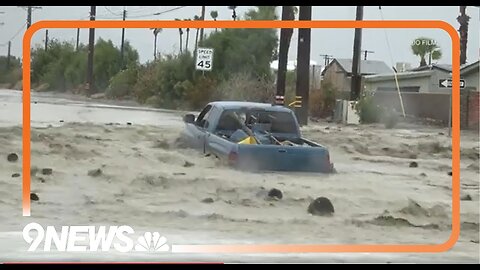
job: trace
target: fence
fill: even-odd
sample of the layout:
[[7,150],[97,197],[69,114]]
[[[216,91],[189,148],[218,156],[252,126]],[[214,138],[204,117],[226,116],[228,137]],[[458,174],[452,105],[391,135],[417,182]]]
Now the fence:
[[[443,93],[402,93],[402,98],[406,114],[414,117],[432,119],[438,121],[448,126],[450,99],[450,95]],[[461,89],[461,129],[479,129],[480,107],[480,96],[478,91],[467,89]],[[374,96],[374,101],[376,105],[393,108],[399,112],[401,112],[401,107],[399,98],[397,92],[389,92],[377,91]]]

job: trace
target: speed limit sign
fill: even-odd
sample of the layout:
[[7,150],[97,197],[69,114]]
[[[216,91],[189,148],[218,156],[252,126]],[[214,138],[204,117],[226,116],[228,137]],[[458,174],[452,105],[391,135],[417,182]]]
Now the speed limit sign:
[[196,65],[196,69],[199,70],[206,71],[210,71],[212,70],[213,58],[213,49],[209,48],[197,48]]

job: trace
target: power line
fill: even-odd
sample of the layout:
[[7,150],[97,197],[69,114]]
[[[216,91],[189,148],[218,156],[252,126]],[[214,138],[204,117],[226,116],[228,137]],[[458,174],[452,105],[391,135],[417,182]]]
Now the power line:
[[18,29],[16,33],[6,42],[2,44],[4,46],[8,44],[8,42],[10,42],[14,40],[20,33],[24,28],[26,24],[25,22],[21,27],[22,28]]
[[110,13],[115,16],[122,16],[121,12],[120,14],[117,14],[112,11],[106,6],[104,6],[104,9],[108,11]]
[[19,6],[20,8],[28,10],[27,11],[27,27],[28,29],[31,25],[32,17],[32,11],[36,9],[42,9],[42,7],[34,6]]
[[[171,9],[159,12],[146,14],[141,15],[137,15],[129,16],[129,18],[140,18],[144,17],[157,16],[161,15],[174,11],[187,7],[188,6],[180,6]],[[119,16],[113,17],[109,16],[98,16],[97,14],[96,18],[98,19],[102,18],[100,19],[117,19],[118,17]]]
[[[394,77],[396,85],[402,112],[404,118],[406,117],[405,110],[402,97],[401,95],[400,88],[396,71],[394,71]],[[394,65],[394,62],[392,54],[388,36],[386,29],[385,27],[384,29],[384,33],[387,46],[388,49],[391,62],[392,65]],[[379,6],[379,10],[382,21],[384,21],[384,18],[381,6]]]

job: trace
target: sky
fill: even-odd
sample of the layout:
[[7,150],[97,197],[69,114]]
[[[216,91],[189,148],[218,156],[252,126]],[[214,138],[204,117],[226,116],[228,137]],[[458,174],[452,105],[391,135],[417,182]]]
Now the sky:
[[[411,53],[410,45],[418,37],[422,36],[434,39],[442,50],[443,56],[437,63],[446,64],[451,64],[451,41],[448,34],[444,30],[436,29],[363,29],[362,40],[362,50],[374,51],[368,55],[368,60],[381,60],[391,66],[398,62],[404,62],[409,63],[413,66],[418,66],[419,58]],[[450,24],[457,30],[459,25],[455,18],[459,15],[459,6],[419,6],[407,7],[385,6],[380,10],[378,6],[364,6],[364,20],[441,20]],[[322,54],[331,55],[335,58],[352,58],[354,29],[312,29],[311,38],[311,59],[320,64],[325,63]],[[14,6],[0,6],[0,55],[7,55],[7,41],[12,40],[11,54],[21,58],[22,35],[25,29],[27,12],[22,8]],[[127,6],[127,19],[156,20],[188,19],[201,13],[201,6]],[[31,21],[50,20],[89,20],[90,6],[42,6],[41,9],[34,9]],[[141,63],[153,60],[153,32],[148,29],[125,29],[125,37],[139,53]],[[480,7],[467,6],[467,13],[470,17],[467,50],[467,62],[471,63],[479,60],[480,25]],[[354,20],[356,11],[355,6],[313,6],[312,11],[312,20]],[[158,35],[157,45],[159,53],[179,53],[179,35],[177,29],[166,29]],[[97,6],[97,20],[116,19],[122,19],[123,6]],[[49,29],[49,38],[74,42],[76,38],[76,29]],[[96,38],[111,39],[114,44],[119,47],[121,42],[121,29],[97,29],[95,34]],[[231,20],[232,11],[226,6],[206,6],[206,19],[211,20],[210,11],[214,10],[218,11],[219,16],[217,20]],[[289,60],[295,60],[297,52],[297,31],[295,29],[289,52]],[[35,33],[31,46],[44,44],[45,30]],[[88,30],[83,28],[80,32],[80,43],[88,43]],[[238,6],[236,15],[242,15],[248,10],[255,7],[243,6]],[[194,47],[194,31],[190,31],[189,49]],[[277,14],[280,15],[281,9],[277,7]],[[206,33],[215,30],[209,28]],[[160,15],[152,15],[155,13],[163,13]]]

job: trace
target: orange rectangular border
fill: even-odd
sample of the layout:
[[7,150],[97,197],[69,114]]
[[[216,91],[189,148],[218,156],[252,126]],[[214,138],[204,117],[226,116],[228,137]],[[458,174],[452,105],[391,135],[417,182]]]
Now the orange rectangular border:
[[376,244],[332,245],[290,244],[282,245],[278,244],[268,245],[172,245],[172,251],[186,253],[309,253],[332,252],[388,252],[392,253],[407,252],[444,252],[453,247],[458,239],[460,232],[460,58],[460,41],[456,29],[444,21],[421,20],[381,21],[357,21],[339,20],[317,21],[88,21],[67,20],[63,21],[40,21],[35,23],[25,32],[23,40],[23,173],[23,187],[22,198],[23,216],[30,216],[31,211],[30,200],[30,132],[31,128],[30,123],[31,118],[30,113],[30,82],[31,41],[33,34],[40,29],[90,28],[242,28],[390,28],[394,29],[409,28],[441,29],[447,32],[452,40],[452,230],[449,239],[442,244],[430,245],[400,245],[390,244],[380,245]]

